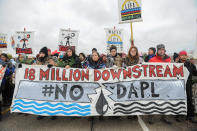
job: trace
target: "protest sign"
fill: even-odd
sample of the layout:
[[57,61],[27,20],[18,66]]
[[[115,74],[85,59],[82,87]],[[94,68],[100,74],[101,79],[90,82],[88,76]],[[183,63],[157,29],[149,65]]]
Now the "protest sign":
[[117,47],[117,53],[123,53],[123,30],[121,29],[111,29],[107,28],[105,29],[106,33],[106,37],[107,49],[107,53],[110,53],[110,51],[109,51],[111,46],[113,45]]
[[75,30],[65,29],[60,29],[59,38],[59,45],[58,43],[59,47],[59,51],[67,51],[68,48],[71,47],[75,50],[75,49],[78,44],[79,31]]
[[14,36],[14,40],[12,40],[12,47],[16,49],[16,54],[24,53],[25,54],[32,54],[33,52],[32,53],[32,48],[34,37],[34,32],[30,31],[17,31],[15,35]]
[[119,8],[119,23],[128,23],[142,21],[141,5],[141,0],[118,0],[119,4],[118,2]]

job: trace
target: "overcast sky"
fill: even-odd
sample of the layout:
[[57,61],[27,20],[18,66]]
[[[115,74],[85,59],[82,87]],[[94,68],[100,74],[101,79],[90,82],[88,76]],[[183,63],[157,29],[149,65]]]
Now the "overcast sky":
[[[127,51],[130,45],[129,38],[130,40],[130,24],[118,24],[118,0],[0,0],[0,33],[7,33],[9,36],[15,33],[15,31],[21,31],[25,26],[28,31],[34,31],[36,32],[35,36],[34,49],[38,50],[45,45],[53,50],[57,49],[59,30],[61,28],[69,28],[77,30],[80,30],[78,52],[90,53],[92,48],[96,47],[100,52],[104,52],[106,46],[105,41],[106,36],[105,33],[104,28],[111,28],[115,27],[124,29],[124,50]],[[146,52],[149,47],[162,43],[166,45],[168,53],[177,52],[184,49],[188,51],[195,49],[197,26],[196,22],[197,16],[197,0],[142,0],[142,6],[143,22],[133,23],[135,44],[141,52]]]

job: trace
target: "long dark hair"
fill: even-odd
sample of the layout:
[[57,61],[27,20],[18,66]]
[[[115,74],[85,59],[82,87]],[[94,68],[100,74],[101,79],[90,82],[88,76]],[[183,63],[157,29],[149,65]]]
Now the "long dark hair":
[[[78,56],[76,55],[74,49],[71,47],[70,47],[67,49],[72,51],[72,57],[74,57],[74,58]],[[66,52],[64,59],[65,60],[69,59],[70,58],[67,54]]]

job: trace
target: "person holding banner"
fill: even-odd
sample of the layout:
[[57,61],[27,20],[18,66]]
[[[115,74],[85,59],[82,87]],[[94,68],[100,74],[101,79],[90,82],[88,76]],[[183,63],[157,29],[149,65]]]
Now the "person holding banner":
[[155,56],[148,61],[151,62],[161,62],[161,63],[165,62],[166,63],[171,62],[171,58],[167,55],[166,54],[165,45],[161,44],[160,44],[158,45],[157,46],[157,52],[156,56]]
[[179,63],[184,63],[184,65],[188,70],[190,74],[189,75],[186,85],[187,102],[187,120],[191,121],[193,123],[197,123],[197,121],[194,116],[195,114],[194,110],[195,108],[192,101],[193,101],[192,98],[192,76],[197,76],[197,73],[196,66],[189,61],[187,60],[188,56],[186,51],[183,51],[179,52],[179,59],[180,59]]
[[48,48],[47,47],[43,47],[40,51],[36,62],[36,65],[50,65],[54,66],[55,64],[53,60],[51,59],[53,58],[49,58],[48,53]]
[[106,67],[109,68],[114,66],[114,65],[118,67],[122,67],[123,59],[122,61],[121,55],[120,57],[117,53],[117,47],[113,45],[110,47],[110,56],[109,54],[107,58],[107,62]]
[[[162,63],[170,63],[171,61],[171,59],[166,53],[165,45],[161,44],[160,44],[158,45],[157,46],[157,51],[156,56],[155,56],[148,61],[151,62],[156,62],[159,63],[157,62]],[[172,124],[173,123],[169,120],[168,116],[162,116],[161,120],[166,123],[168,124]],[[148,120],[149,124],[153,124],[153,116],[149,116],[149,119]]]
[[83,66],[87,60],[87,59],[84,53],[80,53],[79,56],[79,57],[81,64],[82,68]]
[[[48,53],[48,48],[47,47],[43,47],[43,49],[42,47],[40,51],[35,65],[47,65],[50,69],[50,67],[55,66],[55,62],[51,59],[53,58],[49,58]],[[40,120],[44,118],[46,116],[39,116],[38,115],[37,120]],[[57,118],[54,116],[53,115],[51,119],[54,120]]]
[[17,60],[15,61],[19,64],[25,64],[32,65],[33,64],[33,60],[29,59],[28,58],[25,54],[19,54]]
[[123,63],[123,67],[132,66],[133,65],[140,64],[144,61],[143,60],[139,55],[138,48],[134,46],[133,46],[129,49],[128,56],[123,60],[124,62]]
[[2,94],[3,106],[10,106],[11,104],[14,90],[14,86],[12,82],[12,76],[15,71],[15,69],[11,62],[10,61],[7,54],[3,53],[2,52],[0,59],[0,64],[4,66],[5,68],[6,66],[6,69],[3,80],[2,79],[1,88]]
[[155,56],[156,50],[154,47],[150,47],[148,51],[148,56],[146,56],[144,60],[145,62],[149,62],[149,60]]
[[72,49],[74,48],[69,47],[64,58],[65,66],[65,68],[68,68],[66,69],[71,68],[81,68],[81,65],[79,57],[76,55],[74,50]]
[[102,69],[106,67],[106,65],[105,65],[100,57],[98,52],[93,52],[91,56],[87,62],[85,63],[83,68],[94,69]]

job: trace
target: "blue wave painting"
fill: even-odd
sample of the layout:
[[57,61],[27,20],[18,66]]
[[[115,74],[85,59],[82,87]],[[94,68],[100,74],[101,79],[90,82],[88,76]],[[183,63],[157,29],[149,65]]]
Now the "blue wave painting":
[[49,102],[39,103],[35,101],[32,101],[26,102],[20,99],[21,100],[14,100],[14,103],[12,109],[13,113],[16,109],[17,110],[24,113],[32,113],[36,115],[47,115],[51,116],[58,115],[73,116],[71,115],[85,116],[89,116],[91,113],[90,105],[88,104],[84,106],[81,105],[76,103],[69,104],[59,103],[53,104]]

